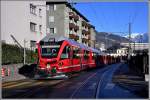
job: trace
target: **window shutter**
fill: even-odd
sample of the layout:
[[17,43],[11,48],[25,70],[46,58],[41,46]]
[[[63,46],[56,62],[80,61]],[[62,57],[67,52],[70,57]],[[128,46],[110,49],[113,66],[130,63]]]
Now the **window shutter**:
[[49,10],[49,5],[48,6],[47,4],[46,9]]
[[58,33],[57,32],[57,28],[54,28],[54,34]]
[[56,10],[56,5],[54,5],[54,10]]
[[47,33],[50,33],[50,29],[48,27],[47,29]]

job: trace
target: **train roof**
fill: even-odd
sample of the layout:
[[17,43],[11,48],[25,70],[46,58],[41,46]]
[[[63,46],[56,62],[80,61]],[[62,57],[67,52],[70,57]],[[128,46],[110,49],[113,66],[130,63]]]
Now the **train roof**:
[[48,35],[44,37],[41,41],[46,42],[50,42],[51,40],[52,39],[58,42],[61,41],[66,40],[64,41],[68,41],[68,43],[72,45],[77,46],[80,48],[82,48],[86,50],[90,51],[90,50],[97,53],[101,53],[102,52],[98,50],[93,48],[89,47],[86,46],[71,39],[69,39],[63,36],[57,35]]

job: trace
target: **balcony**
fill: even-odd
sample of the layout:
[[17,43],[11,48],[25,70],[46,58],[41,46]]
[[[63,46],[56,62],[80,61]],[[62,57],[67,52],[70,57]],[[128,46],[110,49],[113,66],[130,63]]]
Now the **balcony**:
[[79,20],[79,16],[77,15],[75,15],[74,18],[75,21],[78,21]]
[[75,25],[74,28],[74,30],[79,30],[79,26]]
[[72,39],[76,39],[76,35],[74,34],[69,34],[69,38]]
[[84,35],[85,34],[86,36],[86,30],[82,30],[82,34]]
[[89,34],[88,39],[89,40],[91,40],[91,36]]
[[88,29],[92,28],[91,27],[91,25],[89,24],[87,24]]
[[90,31],[86,31],[86,35],[90,35]]
[[82,21],[82,26],[86,26],[86,22],[84,21]]
[[75,14],[73,12],[69,12],[69,18],[74,18]]
[[72,29],[76,26],[75,25],[74,23],[69,23],[69,28]]
[[83,42],[87,43],[89,40],[85,38],[82,38],[82,42]]
[[76,35],[76,40],[79,40],[79,36]]

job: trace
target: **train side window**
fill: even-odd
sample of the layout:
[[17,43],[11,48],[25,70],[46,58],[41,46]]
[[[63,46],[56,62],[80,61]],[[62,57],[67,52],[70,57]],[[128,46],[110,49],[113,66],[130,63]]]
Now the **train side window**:
[[84,58],[87,59],[89,58],[89,51],[84,51]]
[[68,46],[66,46],[66,48],[65,46],[61,55],[61,59],[65,59],[69,58],[70,47]]
[[73,47],[73,58],[80,58],[80,49],[76,47]]
[[92,54],[92,58],[95,59],[96,59],[96,58],[98,54],[97,54],[93,52]]

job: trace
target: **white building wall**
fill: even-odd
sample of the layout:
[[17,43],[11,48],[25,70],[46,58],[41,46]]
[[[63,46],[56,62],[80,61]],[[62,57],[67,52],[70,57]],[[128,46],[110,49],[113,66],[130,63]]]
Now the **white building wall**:
[[66,7],[65,6],[64,13],[65,18],[64,21],[64,31],[65,37],[69,37],[69,30],[70,32],[69,27],[69,16],[70,8]]
[[[46,7],[42,6],[37,6],[36,9],[36,14],[38,15],[34,15],[30,13],[30,4],[32,3],[34,5],[46,5],[46,2],[44,1],[10,1],[1,1],[1,38],[2,36],[1,40],[5,40],[5,42],[10,44],[14,44],[14,42],[12,38],[10,37],[11,33],[23,47],[24,39],[27,41],[26,46],[29,47],[30,47],[30,40],[38,41],[46,35]],[[33,22],[37,24],[36,27],[36,32],[31,32],[30,27],[30,22]],[[39,33],[39,25],[42,25],[42,34]],[[40,7],[42,11],[41,12],[42,17],[39,17],[39,9]]]

